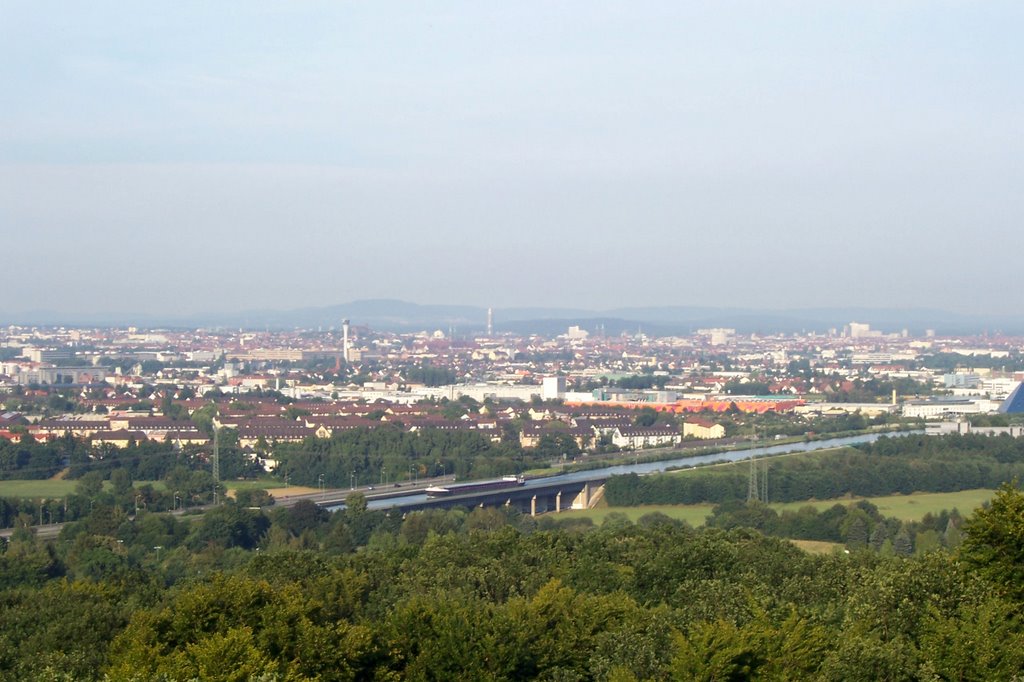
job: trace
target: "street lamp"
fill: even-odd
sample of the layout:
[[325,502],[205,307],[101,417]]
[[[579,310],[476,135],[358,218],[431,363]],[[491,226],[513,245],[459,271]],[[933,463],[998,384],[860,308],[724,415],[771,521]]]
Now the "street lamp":
[[350,489],[353,490],[355,489],[354,479],[355,475],[353,470],[351,473],[350,471]]
[[318,477],[318,483],[320,490],[322,500],[324,496],[324,475],[322,472]]
[[175,491],[174,493],[172,507],[175,511],[182,502],[179,491]]

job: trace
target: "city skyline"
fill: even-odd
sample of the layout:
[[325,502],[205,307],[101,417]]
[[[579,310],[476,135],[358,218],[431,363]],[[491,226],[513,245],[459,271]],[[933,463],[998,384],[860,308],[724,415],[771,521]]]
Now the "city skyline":
[[846,329],[868,328],[877,333],[923,335],[935,333],[954,336],[984,335],[1011,336],[1024,334],[1024,324],[1011,312],[1001,315],[959,314],[939,309],[858,308],[752,309],[697,306],[638,306],[599,310],[579,308],[526,307],[502,308],[463,305],[423,304],[395,299],[356,300],[338,305],[277,310],[269,309],[224,310],[176,317],[158,312],[71,313],[54,311],[32,311],[21,313],[0,310],[0,326],[108,328],[126,327],[192,329],[307,330],[330,331],[340,329],[350,318],[356,326],[383,331],[447,330],[460,336],[499,333],[552,335],[574,326],[595,333],[613,335],[641,333],[656,336],[689,335],[705,328],[734,328],[742,333],[765,334],[817,334],[834,335]]
[[934,308],[960,313],[1004,314],[1024,306],[1024,292],[1004,284],[1014,255],[1022,246],[1022,86],[1014,68],[1023,55],[1016,35],[1024,10],[1011,3],[976,5],[913,2],[892,6],[813,7],[649,2],[626,9],[587,3],[423,6],[254,3],[239,11],[200,3],[153,4],[136,8],[104,3],[52,12],[39,5],[0,4],[0,230],[9,248],[3,312],[51,310],[75,315],[141,311],[179,318],[223,311],[316,307],[369,298],[413,299],[421,303],[589,308],[678,305],[765,310],[831,307]]

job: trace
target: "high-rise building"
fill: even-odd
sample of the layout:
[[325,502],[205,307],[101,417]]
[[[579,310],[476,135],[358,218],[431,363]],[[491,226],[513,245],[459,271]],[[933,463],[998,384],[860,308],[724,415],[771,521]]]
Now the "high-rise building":
[[866,323],[849,322],[849,336],[854,339],[861,338],[865,338],[871,335],[870,325]]
[[566,378],[563,376],[555,376],[551,377],[544,377],[542,381],[542,399],[547,400],[555,400],[565,397],[566,389]]

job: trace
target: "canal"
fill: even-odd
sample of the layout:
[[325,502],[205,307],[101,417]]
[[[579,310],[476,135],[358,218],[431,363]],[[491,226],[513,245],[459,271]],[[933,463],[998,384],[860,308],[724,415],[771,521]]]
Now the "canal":
[[[690,468],[728,462],[735,462],[771,456],[823,450],[874,442],[882,436],[895,437],[924,433],[919,430],[899,432],[865,434],[853,436],[777,445],[764,446],[741,450],[721,452],[703,455],[695,455],[660,461],[618,465],[527,480],[524,488],[547,486],[555,479],[570,482],[592,480],[603,480],[609,477],[634,473],[640,475],[664,472],[671,469]],[[368,501],[368,509],[381,509],[423,502],[427,497],[425,493],[419,492],[406,495]],[[342,509],[344,505],[328,507],[332,510]]]

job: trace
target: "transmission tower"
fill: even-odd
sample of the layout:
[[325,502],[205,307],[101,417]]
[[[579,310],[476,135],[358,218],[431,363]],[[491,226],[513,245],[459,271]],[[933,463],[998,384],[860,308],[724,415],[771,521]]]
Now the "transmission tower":
[[748,494],[747,501],[748,503],[759,499],[760,489],[759,491],[757,466],[754,455],[751,451],[748,486]]
[[220,481],[219,448],[218,433],[219,429],[214,428],[214,443],[212,465],[212,471],[214,483],[214,492],[213,490],[214,505],[216,506],[218,502],[218,489]]
[[769,463],[766,456],[763,460],[763,470],[761,480],[761,492],[760,499],[763,503],[767,504],[769,500],[768,493],[768,473]]

